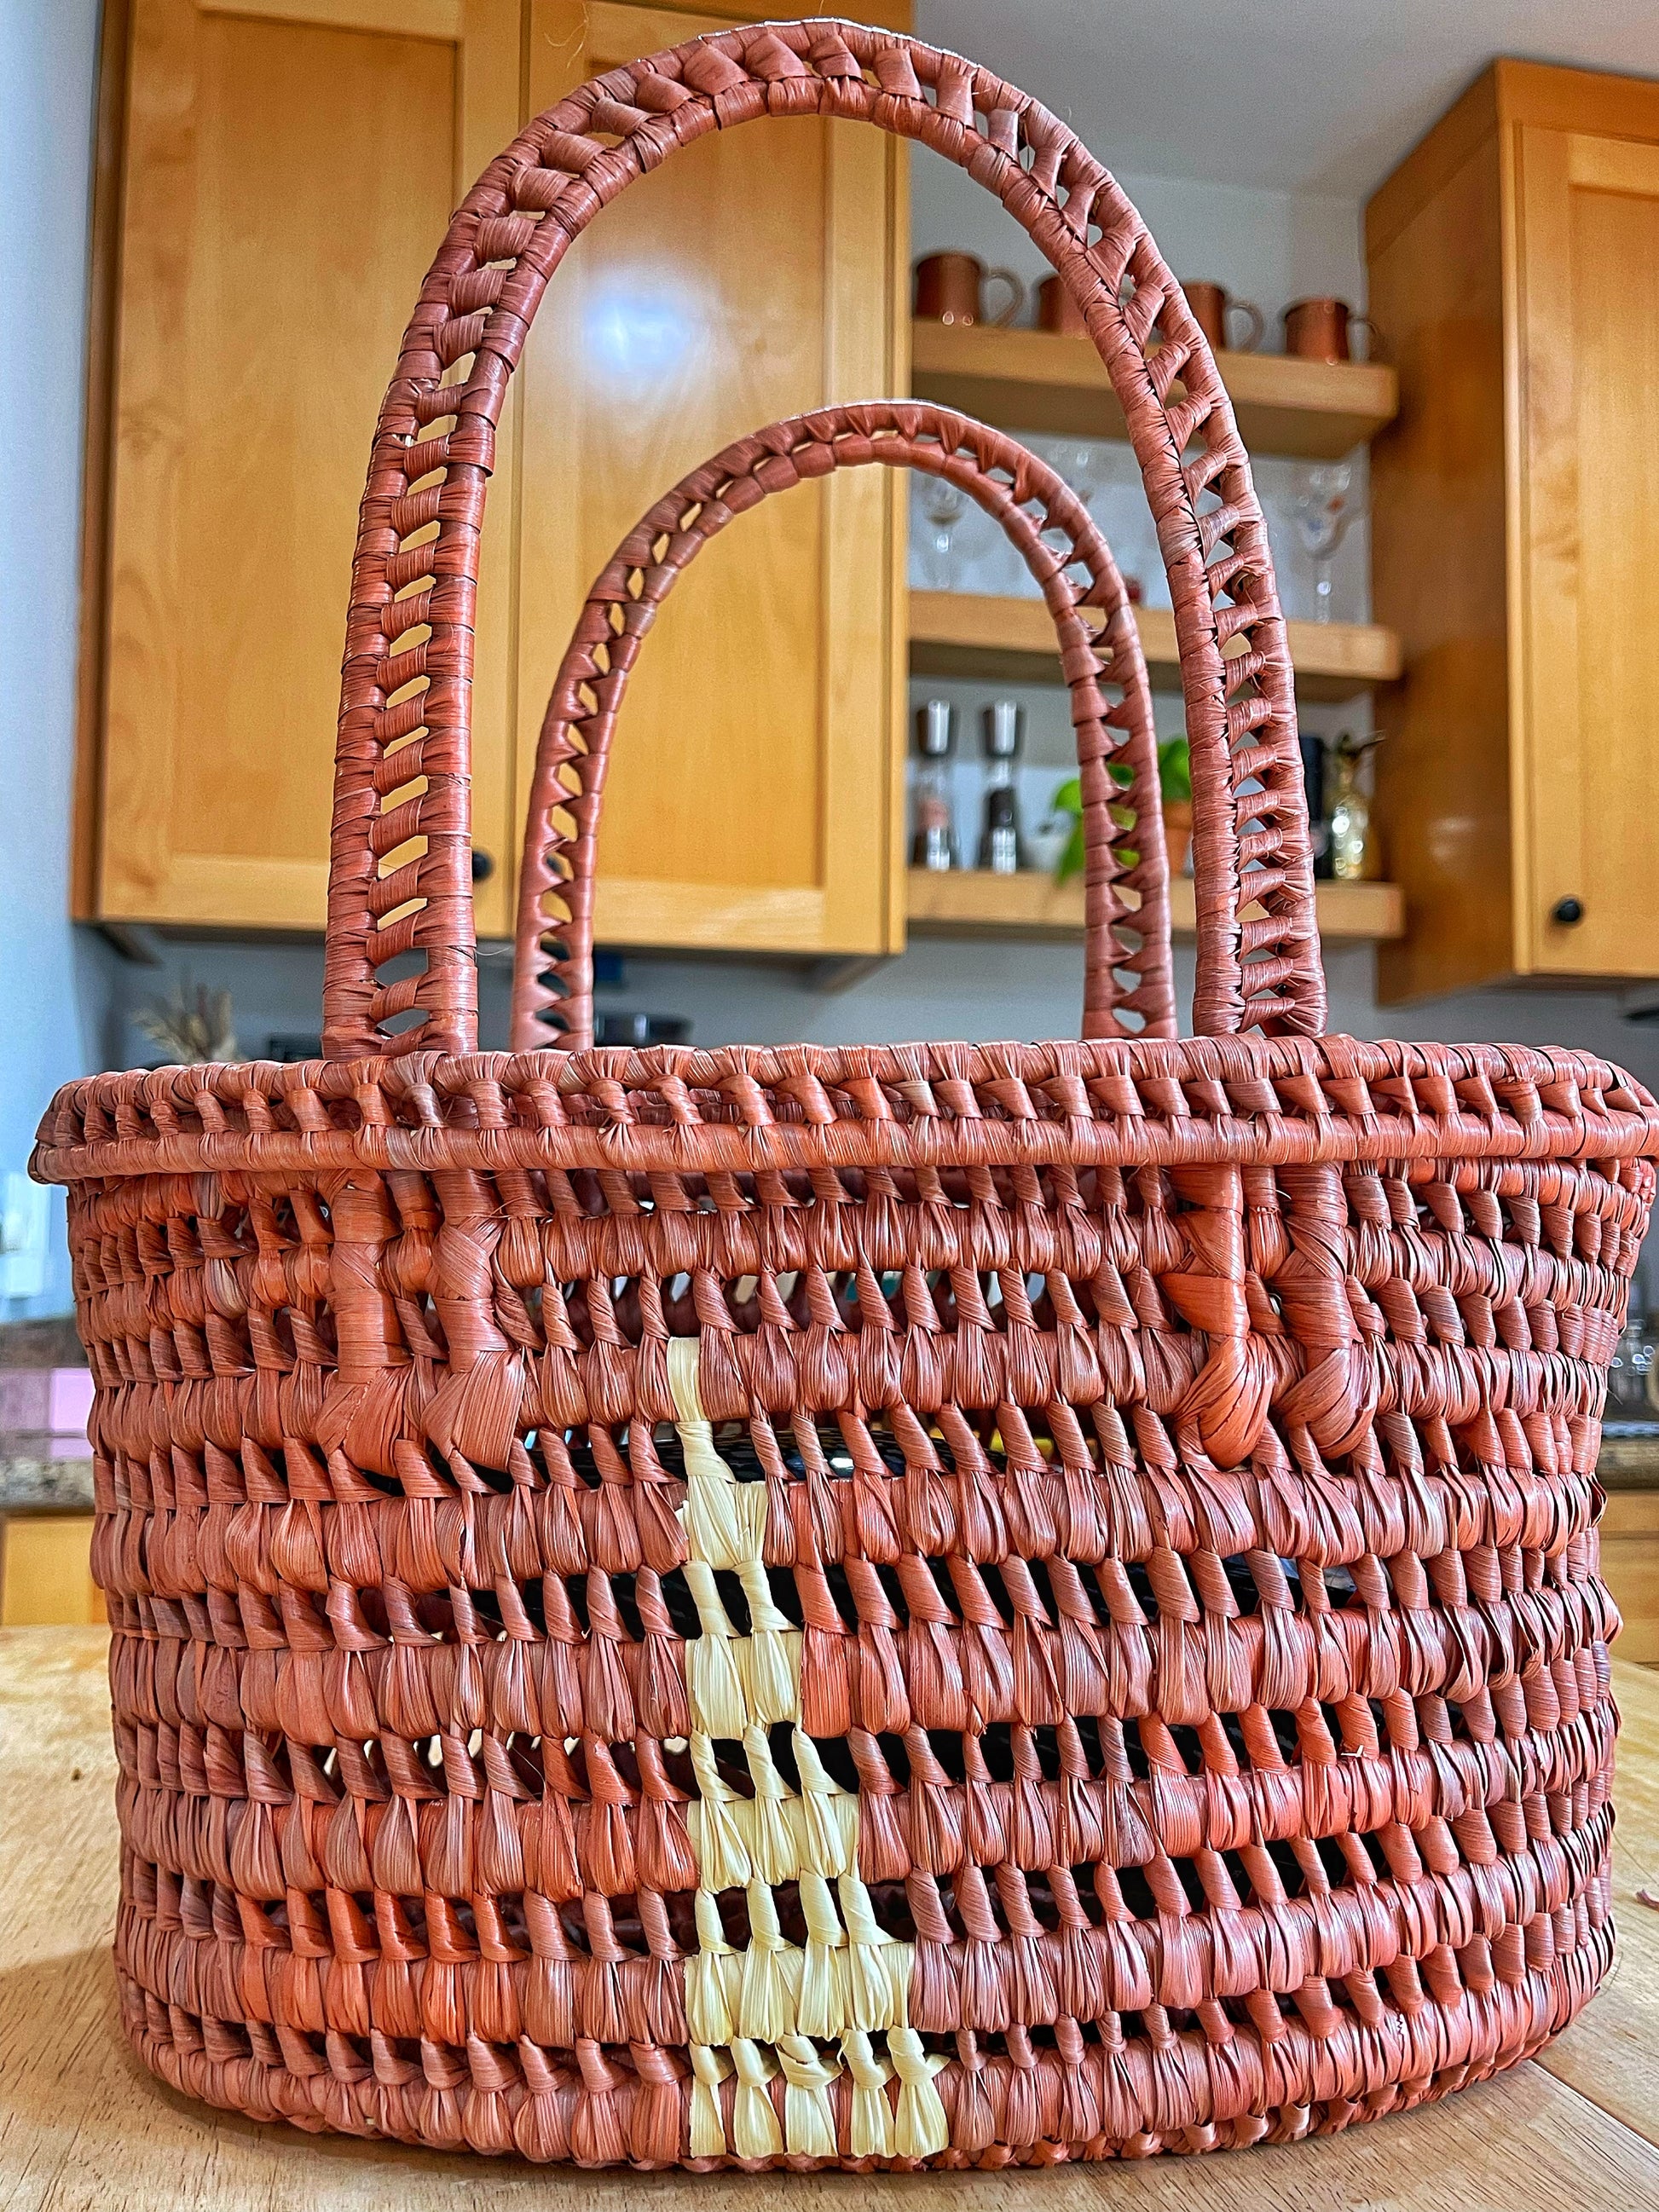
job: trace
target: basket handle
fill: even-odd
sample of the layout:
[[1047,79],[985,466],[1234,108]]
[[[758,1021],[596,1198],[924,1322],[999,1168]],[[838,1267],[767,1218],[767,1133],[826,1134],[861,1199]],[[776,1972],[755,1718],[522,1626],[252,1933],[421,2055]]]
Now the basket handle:
[[[1207,344],[1139,216],[1120,188],[1065,124],[988,71],[896,33],[824,20],[720,30],[592,80],[535,121],[489,167],[453,219],[423,288],[377,424],[354,561],[336,761],[324,998],[324,1048],[331,1057],[477,1047],[477,981],[470,844],[471,668],[480,526],[505,392],[546,284],[575,238],[615,195],[692,140],[766,114],[863,120],[930,146],[995,193],[1059,272],[1108,370],[1152,503],[1171,592],[1193,771],[1198,949],[1197,1030],[1319,1034],[1326,1011],[1290,664],[1263,519],[1229,400]],[[384,971],[413,954],[417,972],[390,981]]]
[[[562,664],[541,729],[520,875],[511,1043],[519,1053],[551,1045],[581,1050],[592,1042],[592,908],[599,815],[613,732],[641,644],[678,575],[726,525],[771,495],[848,466],[876,462],[947,477],[1000,524],[1037,581],[1054,621],[1077,738],[1085,853],[1085,1036],[1176,1035],[1168,885],[1152,697],[1133,609],[1112,555],[1087,510],[1052,468],[1004,433],[921,401],[879,401],[818,410],[775,424],[732,445],[685,477],[628,533],[593,586]],[[1086,607],[1105,617],[1098,634],[1084,618]],[[1103,682],[1121,693],[1109,706],[1101,693]],[[1123,1012],[1139,1015],[1140,1029],[1126,1029]]]

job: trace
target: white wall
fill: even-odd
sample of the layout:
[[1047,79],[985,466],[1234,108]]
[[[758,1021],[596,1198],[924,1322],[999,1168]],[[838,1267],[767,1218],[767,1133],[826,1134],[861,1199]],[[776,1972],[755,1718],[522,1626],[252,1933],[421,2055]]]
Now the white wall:
[[[0,5],[0,291],[11,308],[5,350],[5,416],[10,447],[0,510],[0,1170],[24,1167],[40,1115],[56,1085],[95,1063],[95,1048],[84,1037],[83,1004],[97,998],[98,950],[79,953],[67,918],[89,173],[98,0]],[[70,1296],[60,1194],[54,1194],[55,1248],[48,1293],[35,1310],[62,1310]]]

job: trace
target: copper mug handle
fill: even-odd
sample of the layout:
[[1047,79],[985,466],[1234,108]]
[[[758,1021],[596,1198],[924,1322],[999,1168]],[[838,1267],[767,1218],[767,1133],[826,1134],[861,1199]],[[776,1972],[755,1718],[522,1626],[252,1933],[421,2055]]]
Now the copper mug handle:
[[1026,297],[1026,288],[1023,281],[1011,270],[994,267],[985,270],[981,281],[981,301],[985,286],[999,280],[1009,289],[1010,296],[1005,307],[996,314],[982,313],[981,319],[988,327],[1001,328],[1009,326],[1024,307]]
[[1355,359],[1351,341],[1356,326],[1363,326],[1367,333],[1366,349],[1364,358],[1367,362],[1376,362],[1382,359],[1383,336],[1370,317],[1364,313],[1354,312],[1350,314],[1347,323],[1348,354],[1350,360]]
[[1228,298],[1224,313],[1224,330],[1225,314],[1237,313],[1248,317],[1249,327],[1243,339],[1230,349],[1243,353],[1254,353],[1260,345],[1266,333],[1267,325],[1262,311],[1252,301],[1238,298]]

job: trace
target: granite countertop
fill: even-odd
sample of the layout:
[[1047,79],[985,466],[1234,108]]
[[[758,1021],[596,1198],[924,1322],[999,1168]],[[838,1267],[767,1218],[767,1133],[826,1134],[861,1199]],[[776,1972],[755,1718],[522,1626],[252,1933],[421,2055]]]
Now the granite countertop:
[[25,1431],[0,1435],[0,1511],[68,1509],[90,1511],[94,1505],[93,1468],[90,1455],[71,1456],[64,1455],[65,1438],[43,1433]]
[[[33,1427],[8,1427],[0,1423],[0,1510],[91,1510],[94,1501],[91,1453],[83,1436]],[[0,1368],[17,1382],[58,1369],[85,1369],[87,1364],[72,1316],[0,1325]]]

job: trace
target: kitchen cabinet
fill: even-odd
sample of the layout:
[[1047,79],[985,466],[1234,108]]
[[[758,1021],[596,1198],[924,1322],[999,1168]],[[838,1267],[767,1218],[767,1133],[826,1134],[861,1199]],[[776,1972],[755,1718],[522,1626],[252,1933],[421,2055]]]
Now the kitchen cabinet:
[[1372,448],[1375,611],[1404,641],[1404,684],[1378,713],[1389,739],[1377,753],[1379,813],[1391,872],[1407,892],[1410,933],[1378,955],[1383,996],[1413,998],[1508,976],[1659,976],[1659,815],[1650,802],[1655,775],[1652,577],[1659,561],[1659,445],[1652,437],[1652,394],[1659,373],[1659,83],[1502,61],[1485,74],[1382,185],[1366,210],[1370,307],[1400,375],[1400,415]]
[[[106,599],[91,595],[97,678],[83,683],[82,910],[92,918],[227,929],[319,929],[324,919],[337,686],[354,529],[374,422],[403,327],[453,204],[519,126],[591,74],[751,14],[540,0],[109,0],[130,24],[120,180],[106,454],[94,447],[88,531],[107,527]],[[475,894],[481,935],[509,932],[522,806],[546,695],[588,586],[626,529],[684,472],[739,434],[827,401],[906,388],[907,149],[866,126],[801,119],[712,136],[631,188],[581,238],[550,289],[502,422],[483,548],[476,655],[474,796],[476,842],[497,865]],[[765,503],[679,586],[635,678],[607,792],[599,932],[610,943],[860,953],[902,945],[902,485],[868,468]]]
[[[82,738],[102,745],[94,911],[101,917],[168,923],[319,928],[324,919],[335,720],[352,545],[373,428],[404,323],[455,201],[520,125],[520,0],[135,0],[131,8],[113,399],[107,634],[100,726]],[[497,490],[484,556],[478,626],[475,802],[481,844],[501,854],[509,838],[512,534],[508,496]],[[480,927],[507,927],[507,870],[482,887]],[[501,486],[514,477],[510,421]]]
[[1600,1528],[1601,1571],[1620,1610],[1625,1626],[1616,1648],[1620,1658],[1650,1666],[1659,1665],[1659,1488],[1610,1487]]
[[[865,125],[812,118],[710,134],[629,187],[580,238],[550,288],[521,368],[524,438],[518,629],[520,789],[526,793],[545,697],[586,592],[625,532],[683,476],[732,440],[781,417],[836,401],[904,391],[908,374],[908,169],[902,143]],[[903,485],[892,471],[867,466],[805,485],[744,515],[678,582],[639,660],[616,736],[599,840],[596,934],[607,943],[868,953],[902,949]],[[530,106],[540,111],[574,82],[718,27],[719,18],[594,0],[531,0]]]
[[86,1626],[106,1620],[105,1599],[90,1576],[89,1554],[94,1523],[91,1513],[0,1511],[0,1628]]

